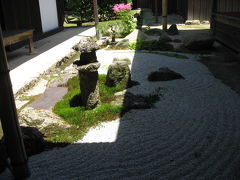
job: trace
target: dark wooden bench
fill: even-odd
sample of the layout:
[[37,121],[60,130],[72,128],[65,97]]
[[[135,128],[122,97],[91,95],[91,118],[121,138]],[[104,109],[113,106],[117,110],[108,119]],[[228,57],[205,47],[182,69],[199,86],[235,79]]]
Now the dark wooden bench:
[[20,30],[8,31],[4,31],[3,34],[3,40],[4,46],[12,45],[13,44],[17,43],[21,41],[28,40],[29,47],[29,51],[31,54],[34,50],[33,41],[33,34],[34,30],[32,29],[28,30]]

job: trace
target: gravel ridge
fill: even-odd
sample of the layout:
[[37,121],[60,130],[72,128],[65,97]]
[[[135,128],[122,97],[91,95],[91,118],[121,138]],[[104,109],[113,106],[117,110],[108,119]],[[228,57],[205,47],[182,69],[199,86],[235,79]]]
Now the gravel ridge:
[[[29,179],[40,180],[50,180],[111,179],[129,179],[133,180],[142,179],[215,179],[240,179],[240,173],[238,172],[240,167],[240,96],[220,81],[214,78],[207,68],[192,57],[190,59],[184,60],[169,57],[155,54],[143,53],[132,53],[120,51],[98,51],[98,59],[102,65],[100,71],[104,73],[107,65],[111,64],[112,57],[121,56],[133,59],[131,68],[133,80],[140,82],[140,85],[132,87],[128,91],[135,94],[152,94],[159,88],[167,89],[164,95],[155,105],[155,108],[143,110],[132,110],[124,115],[120,120],[109,122],[120,126],[111,133],[106,135],[109,130],[108,122],[104,124],[96,128],[91,129],[86,136],[88,137],[64,148],[55,149],[29,158],[29,166],[31,167],[32,175]],[[161,67],[166,67],[184,76],[186,80],[176,80],[164,82],[148,82],[147,75]],[[117,133],[117,138],[109,142],[103,141],[102,138],[105,134],[107,139],[115,133]],[[0,179],[10,179],[10,174],[6,171],[4,174],[0,175]],[[91,139],[91,131],[96,131],[94,135],[94,143]],[[100,141],[95,140],[99,136]]]

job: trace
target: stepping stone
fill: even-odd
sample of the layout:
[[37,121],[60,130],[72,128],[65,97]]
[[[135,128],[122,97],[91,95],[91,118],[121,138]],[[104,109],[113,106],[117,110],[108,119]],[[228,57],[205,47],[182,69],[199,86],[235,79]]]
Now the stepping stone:
[[56,103],[63,98],[63,97],[68,91],[69,90],[65,87],[51,87],[53,88],[48,88],[42,96],[37,100],[28,106],[30,107],[38,109],[45,109],[49,110],[53,108]]

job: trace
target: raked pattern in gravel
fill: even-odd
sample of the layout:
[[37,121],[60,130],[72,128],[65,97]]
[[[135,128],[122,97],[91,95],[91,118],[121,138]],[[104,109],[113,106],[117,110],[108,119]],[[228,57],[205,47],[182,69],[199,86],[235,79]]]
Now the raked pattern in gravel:
[[[198,62],[193,57],[187,60],[183,60],[154,54],[136,53],[124,53],[121,51],[112,52],[108,51],[98,51],[98,58],[102,65],[101,72],[105,72],[107,65],[102,64],[110,64],[114,56],[125,56],[133,58],[131,70],[133,79],[141,83],[141,85],[132,87],[129,91],[136,94],[147,94],[154,93],[160,86],[166,89],[164,96],[155,104],[155,108],[143,110],[132,110],[124,115],[120,120],[116,120],[108,123],[104,123],[96,129],[91,129],[84,139],[74,144],[61,149],[57,149],[34,156],[29,158],[29,163],[32,173],[31,179],[36,180],[54,180],[119,179],[164,179],[168,180],[175,179],[240,179],[240,97],[228,87],[213,77],[206,67]],[[186,80],[177,80],[165,82],[149,82],[147,79],[148,74],[162,66],[166,66],[172,70],[182,74]],[[0,179],[9,179],[10,173],[6,172],[0,176]]]

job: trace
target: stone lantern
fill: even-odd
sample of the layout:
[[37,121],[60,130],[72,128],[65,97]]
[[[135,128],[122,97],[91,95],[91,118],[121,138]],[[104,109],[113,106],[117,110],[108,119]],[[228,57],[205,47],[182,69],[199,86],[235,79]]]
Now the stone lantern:
[[81,93],[80,98],[80,102],[82,106],[86,107],[86,109],[94,109],[100,102],[99,88],[98,81],[98,68],[100,67],[100,63],[97,60],[96,52],[99,48],[99,47],[96,42],[90,40],[86,40],[84,41],[80,41],[80,43],[75,46],[74,49],[75,50],[80,52],[80,60],[74,62],[79,73],[80,83],[80,87]]

